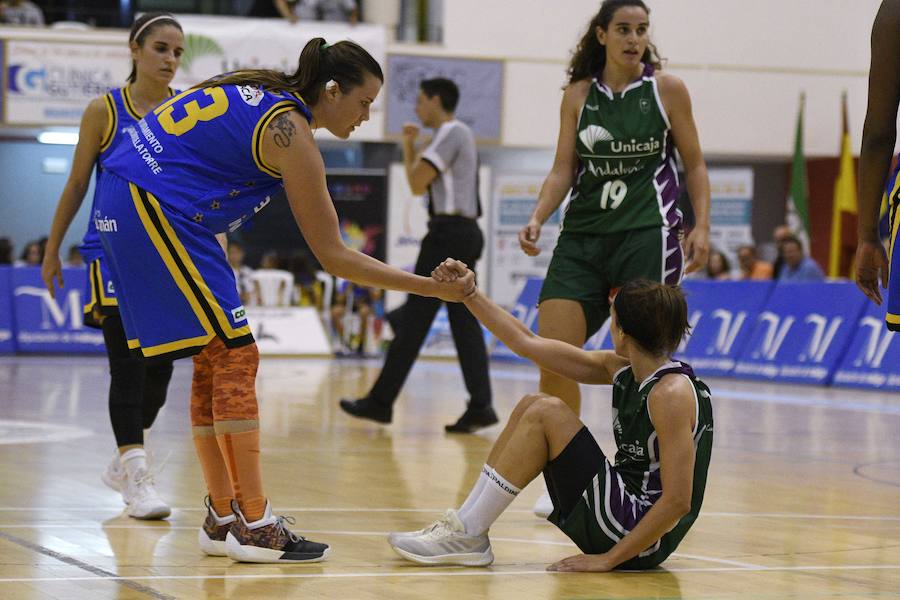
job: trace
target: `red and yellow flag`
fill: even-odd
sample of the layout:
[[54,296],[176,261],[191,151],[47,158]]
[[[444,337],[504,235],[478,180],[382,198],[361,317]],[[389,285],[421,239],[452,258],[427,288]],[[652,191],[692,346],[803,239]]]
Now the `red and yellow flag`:
[[847,112],[847,98],[845,92],[842,96],[842,127],[841,150],[838,177],[835,181],[828,276],[832,277],[849,276],[852,265],[852,257],[856,245],[854,239],[850,239],[849,233],[855,230],[856,216],[858,212],[856,176],[849,132]]

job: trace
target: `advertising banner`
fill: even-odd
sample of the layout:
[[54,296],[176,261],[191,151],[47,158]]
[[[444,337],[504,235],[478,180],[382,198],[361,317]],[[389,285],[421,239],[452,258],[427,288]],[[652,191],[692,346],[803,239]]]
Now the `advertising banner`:
[[865,310],[857,322],[855,334],[833,379],[833,385],[870,388],[889,390],[900,390],[900,337],[886,328],[884,321],[886,310],[886,304],[879,306],[867,301]]
[[14,322],[11,281],[12,271],[12,267],[5,266],[0,268],[0,354],[12,353],[15,352]]
[[752,333],[733,371],[737,376],[783,382],[828,384],[852,338],[856,334],[860,316],[864,309],[866,300],[853,283],[778,283],[758,317]]
[[7,40],[6,86],[5,91],[5,123],[17,125],[77,125],[86,107],[91,100],[124,83],[130,69],[130,52],[124,40],[118,43],[103,41],[81,43],[50,41]]
[[753,171],[749,166],[744,168],[710,168],[709,174],[711,198],[710,213],[710,245],[725,254],[733,267],[737,268],[737,250],[740,246],[753,243],[752,225]]
[[487,237],[491,270],[490,291],[492,299],[502,306],[511,307],[517,303],[517,296],[528,278],[545,277],[559,233],[560,218],[562,207],[551,216],[542,228],[538,244],[542,252],[536,257],[528,256],[522,251],[518,241],[519,232],[526,225],[537,202],[538,195],[546,173],[501,173],[495,178],[493,190],[491,232]]
[[248,321],[261,355],[330,355],[332,350],[317,310],[311,307],[247,307],[246,312]]
[[82,268],[64,268],[62,274],[67,287],[56,292],[56,298],[52,298],[44,285],[38,267],[17,267],[12,269],[11,279],[15,321],[15,331],[17,350],[25,352],[38,352],[81,353],[105,351],[103,335],[101,330],[85,327],[82,314],[86,291],[86,271]]
[[683,341],[676,354],[677,358],[690,364],[699,375],[719,376],[729,374],[733,369],[756,324],[758,316],[774,287],[774,281],[702,281],[688,280],[683,283],[689,311],[688,318],[692,331]]

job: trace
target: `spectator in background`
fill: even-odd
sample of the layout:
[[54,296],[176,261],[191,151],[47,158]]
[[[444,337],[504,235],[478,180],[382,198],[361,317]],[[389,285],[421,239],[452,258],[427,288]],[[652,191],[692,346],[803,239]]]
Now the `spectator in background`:
[[28,0],[2,0],[0,3],[0,22],[7,24],[30,26],[44,26],[45,22],[42,10],[35,4]]
[[705,270],[706,278],[710,280],[726,280],[731,279],[731,266],[726,256],[720,250],[712,250]]
[[[341,345],[353,353],[360,355],[364,355],[367,342],[368,324],[369,318],[372,313],[373,289],[368,287],[358,285],[345,280],[343,287],[335,294],[333,304],[331,308],[331,319],[332,327],[337,338],[341,341]],[[351,314],[357,314],[358,323],[350,322],[352,331],[347,331],[347,325],[348,308]]]
[[43,244],[38,240],[28,242],[22,252],[18,261],[16,261],[15,266],[35,266],[40,267],[43,259]]
[[781,242],[781,250],[784,260],[784,264],[778,277],[778,281],[799,282],[817,282],[824,281],[824,274],[820,266],[810,257],[805,256],[801,241],[795,236],[789,236]]
[[13,246],[8,237],[2,237],[0,240],[0,265],[11,265],[13,262],[12,255],[13,257]]
[[738,250],[738,259],[741,272],[741,279],[746,280],[769,280],[773,278],[773,265],[766,261],[759,259],[756,248],[752,245],[743,245]]
[[287,269],[294,275],[294,286],[293,303],[302,306],[320,307],[321,293],[316,275],[317,269],[307,253],[301,250],[294,253],[288,262]]
[[278,13],[293,24],[299,21],[321,21],[357,23],[359,19],[359,12],[356,0],[299,0],[292,2],[285,0],[273,0]]
[[773,235],[773,241],[776,251],[776,256],[773,265],[773,279],[778,279],[781,271],[784,265],[783,243],[789,238],[796,237],[788,225],[782,225],[775,228]]
[[85,267],[85,264],[83,258],[79,249],[79,245],[75,244],[70,246],[68,252],[66,261],[65,266],[78,268],[81,267]]
[[235,241],[229,241],[227,249],[227,258],[236,279],[239,294],[242,302],[247,303],[252,286],[250,278],[254,270],[244,264],[245,252],[243,246],[239,243]]

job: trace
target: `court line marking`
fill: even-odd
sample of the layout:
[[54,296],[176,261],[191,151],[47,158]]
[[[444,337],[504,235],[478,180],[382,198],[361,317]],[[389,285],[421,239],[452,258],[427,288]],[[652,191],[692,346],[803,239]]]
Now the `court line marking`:
[[121,577],[109,571],[82,561],[70,556],[10,534],[0,531],[0,538],[12,543],[57,560],[61,562],[96,575],[96,577],[86,577],[85,580],[94,580],[98,579],[115,581],[125,587],[160,600],[177,600],[174,596],[170,596],[154,589],[136,582],[133,578]]
[[[733,512],[725,511],[701,511],[700,515],[704,517],[763,518],[794,519],[833,520],[878,521],[900,522],[900,516],[876,515],[837,515],[798,513]],[[431,513],[438,517],[447,508],[374,508],[352,507],[286,507],[276,509],[280,513],[327,512],[344,513]],[[73,507],[20,507],[0,506],[0,512],[34,512],[45,511],[57,513],[62,512],[103,512],[108,511],[120,514],[125,510],[123,506]],[[207,512],[205,507],[172,507],[174,512]],[[531,509],[507,509],[503,514],[533,514]],[[536,518],[536,522],[545,522]]]
[[[266,574],[178,575],[162,575],[126,577],[44,577],[22,578],[0,578],[0,583],[25,583],[46,582],[115,580],[144,581],[224,580],[255,579],[318,579],[428,577],[487,577],[537,575],[571,575],[576,573],[563,573],[544,570],[496,571],[480,571],[468,570],[464,571],[412,570],[416,567],[405,567],[409,571],[389,572],[324,573]],[[820,565],[798,566],[758,566],[751,568],[737,567],[681,568],[675,567],[662,569],[658,572],[683,573],[764,572],[811,572],[834,571],[900,570],[900,564],[896,565]],[[633,573],[643,575],[652,575],[654,571],[619,571],[619,573]],[[449,567],[456,569],[468,569],[465,567]]]
[[[569,547],[575,549],[575,544],[570,541],[565,541],[502,537],[491,537],[492,542]],[[341,535],[354,536],[387,537],[390,532],[380,531],[317,530],[302,529],[302,534],[307,535]],[[0,525],[0,529],[59,529],[63,528],[76,529],[92,528],[100,524],[88,523],[84,525],[75,525],[71,524],[28,524]],[[692,554],[673,553],[672,556],[678,558],[684,558],[747,568],[755,568],[759,566],[755,564]],[[163,532],[188,530],[196,531],[198,527],[190,526],[149,527],[138,525],[105,525],[101,529],[112,529],[141,530],[151,532],[157,529]]]

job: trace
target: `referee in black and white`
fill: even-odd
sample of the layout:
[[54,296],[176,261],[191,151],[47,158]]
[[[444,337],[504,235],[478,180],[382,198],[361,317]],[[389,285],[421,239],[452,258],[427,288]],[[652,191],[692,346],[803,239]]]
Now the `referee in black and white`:
[[[453,257],[474,268],[484,249],[484,238],[476,220],[481,214],[478,190],[478,162],[475,138],[470,128],[454,117],[459,97],[458,88],[452,80],[438,78],[421,81],[415,111],[423,125],[435,131],[433,139],[420,155],[415,152],[419,127],[411,123],[404,126],[402,147],[407,179],[414,195],[428,193],[429,230],[422,241],[415,268],[415,274],[429,277],[433,269],[446,258]],[[376,382],[365,397],[355,400],[341,399],[340,406],[349,414],[383,423],[391,423],[393,405],[418,355],[442,301],[410,294],[401,310],[393,341],[389,347],[383,367]],[[487,353],[480,325],[462,303],[451,303],[447,305],[450,325],[469,398],[467,409],[455,424],[445,426],[447,432],[469,433],[498,422],[492,403]]]

